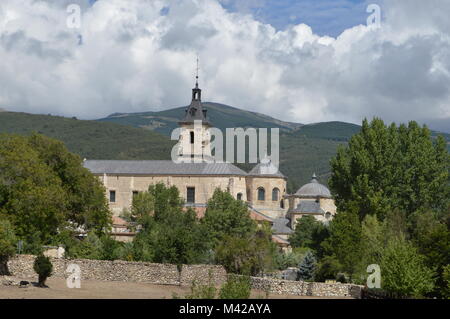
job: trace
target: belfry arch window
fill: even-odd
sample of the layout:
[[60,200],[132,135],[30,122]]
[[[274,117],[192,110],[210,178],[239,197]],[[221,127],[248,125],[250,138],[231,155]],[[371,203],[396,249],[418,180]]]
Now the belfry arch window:
[[257,197],[259,201],[264,201],[265,199],[265,189],[263,187],[259,187],[257,191],[257,195],[258,195]]
[[278,188],[274,188],[272,191],[272,201],[278,201],[280,196],[279,197],[280,193],[280,190]]
[[194,133],[192,130],[190,133],[190,143],[193,144],[194,144]]

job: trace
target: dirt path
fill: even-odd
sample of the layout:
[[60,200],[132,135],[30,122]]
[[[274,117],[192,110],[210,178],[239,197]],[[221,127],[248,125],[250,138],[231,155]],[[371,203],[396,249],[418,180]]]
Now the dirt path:
[[[188,287],[184,287],[165,285],[158,285],[142,283],[97,281],[87,280],[82,281],[80,289],[71,289],[67,287],[65,279],[59,278],[50,278],[46,281],[49,288],[40,288],[32,286],[25,288],[20,288],[16,286],[4,286],[0,285],[0,299],[172,299],[175,294],[181,297],[191,292]],[[276,299],[310,299],[315,297],[276,295],[270,295],[269,298]],[[251,298],[265,298],[265,293],[260,291],[252,291]]]

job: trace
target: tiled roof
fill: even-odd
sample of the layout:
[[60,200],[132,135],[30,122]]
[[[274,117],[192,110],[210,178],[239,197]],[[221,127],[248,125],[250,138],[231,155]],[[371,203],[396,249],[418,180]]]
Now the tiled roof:
[[291,245],[290,244],[289,241],[288,241],[284,239],[279,236],[275,235],[272,235],[272,240],[276,243],[281,244],[287,246]]
[[230,163],[180,163],[178,164],[169,160],[113,160],[86,160],[83,166],[95,174],[116,174],[139,175],[231,175],[246,176],[247,173]]
[[274,234],[289,234],[293,233],[293,231],[288,225],[290,221],[289,219],[285,218],[276,218],[273,223],[272,230]]
[[293,211],[293,212],[300,213],[320,214],[324,214],[325,213],[320,206],[320,204],[318,202],[314,201],[301,201]]
[[301,187],[295,194],[296,196],[309,198],[314,197],[330,198],[332,197],[330,192],[328,188],[317,181],[317,178],[315,174],[314,174],[311,181],[307,184]]

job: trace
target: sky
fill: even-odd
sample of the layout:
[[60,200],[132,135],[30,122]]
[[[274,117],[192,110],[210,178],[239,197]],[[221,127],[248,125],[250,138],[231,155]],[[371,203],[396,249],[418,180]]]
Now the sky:
[[[189,104],[192,88],[195,82],[196,56],[200,58],[200,85],[203,90],[203,100],[221,103],[266,114],[282,120],[303,123],[330,121],[344,121],[360,124],[363,118],[381,117],[387,122],[403,123],[412,120],[427,124],[433,129],[450,132],[450,19],[446,16],[450,9],[450,1],[436,0],[144,0],[1,0],[0,8],[0,108],[12,111],[70,116],[86,119],[101,118],[115,112],[156,111]],[[380,7],[380,24],[369,23],[374,11],[366,12],[371,3]],[[72,4],[80,5],[79,20],[76,10],[67,8]]]

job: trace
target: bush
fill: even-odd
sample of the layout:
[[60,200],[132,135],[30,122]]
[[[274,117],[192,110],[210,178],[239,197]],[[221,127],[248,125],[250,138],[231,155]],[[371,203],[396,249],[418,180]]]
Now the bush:
[[45,284],[47,278],[51,276],[53,270],[53,266],[50,260],[50,258],[43,255],[38,255],[36,259],[35,260],[33,269],[38,275],[38,285],[41,287],[47,287]]
[[250,297],[251,289],[251,285],[250,278],[246,276],[242,276],[230,275],[227,280],[227,281],[222,287],[220,291],[220,299],[247,299]]
[[382,288],[387,291],[406,297],[421,297],[434,289],[434,271],[425,266],[424,256],[420,255],[412,244],[403,239],[398,239],[390,243],[384,250],[381,263]]
[[276,249],[267,234],[260,230],[255,234],[245,237],[225,237],[216,250],[216,262],[221,265],[230,273],[245,275],[255,275],[273,268],[274,254]]
[[191,293],[185,297],[187,298],[185,299],[215,299],[217,293],[217,289],[215,286],[212,274],[213,273],[209,272],[209,276],[208,283],[204,285],[200,285],[197,281],[193,281],[191,288]]
[[443,272],[443,278],[446,284],[446,286],[442,294],[445,298],[450,299],[450,264],[446,266],[445,265]]
[[0,220],[0,275],[6,275],[10,274],[7,268],[7,263],[10,257],[14,256],[15,252],[15,247],[16,239],[13,227],[8,220]]
[[299,263],[303,258],[306,253],[310,249],[306,248],[296,248],[293,252],[289,252],[287,253],[282,251],[278,251],[276,255],[274,257],[275,267],[279,270],[284,270],[290,267],[297,267]]
[[102,259],[103,249],[102,241],[100,239],[95,233],[91,232],[81,241],[77,241],[68,251],[69,257],[79,259],[93,259],[98,260]]

